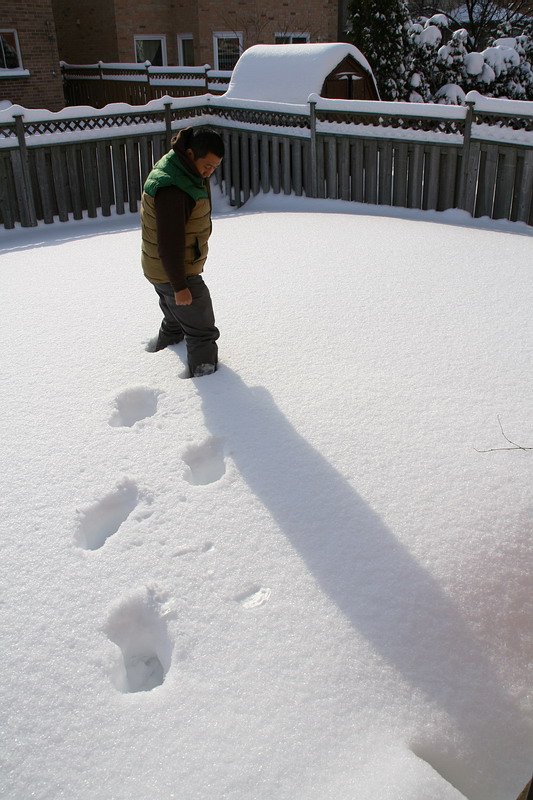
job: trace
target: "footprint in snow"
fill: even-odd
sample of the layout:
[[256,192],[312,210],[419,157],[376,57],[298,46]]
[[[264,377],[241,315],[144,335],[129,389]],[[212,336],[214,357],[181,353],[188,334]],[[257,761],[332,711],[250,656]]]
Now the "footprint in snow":
[[131,427],[137,422],[148,417],[152,416],[156,413],[161,391],[143,387],[137,387],[125,390],[114,399],[115,408],[109,420],[109,425],[113,427]]
[[117,484],[111,492],[92,505],[77,510],[78,522],[74,537],[76,546],[89,550],[96,550],[102,547],[108,539],[116,533],[138,505],[142,497],[149,503],[151,497],[141,494],[136,483],[130,479],[126,478]]
[[104,630],[108,637],[120,650],[120,655],[111,672],[112,682],[119,691],[126,693],[144,692],[149,691],[163,684],[171,663],[173,645],[167,630],[167,620],[174,613],[164,608],[165,597],[153,589],[145,588],[121,603],[110,615]]
[[184,453],[182,457],[187,467],[184,477],[191,485],[206,485],[218,481],[225,473],[226,469],[222,439],[211,437],[202,444],[189,447]]
[[243,608],[249,609],[253,609],[261,606],[269,600],[271,595],[271,590],[269,587],[255,587],[234,597],[235,601],[239,602]]

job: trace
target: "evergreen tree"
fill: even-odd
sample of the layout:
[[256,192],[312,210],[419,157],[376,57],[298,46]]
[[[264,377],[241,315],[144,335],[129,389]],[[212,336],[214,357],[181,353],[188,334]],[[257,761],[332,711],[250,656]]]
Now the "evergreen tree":
[[350,41],[359,48],[371,65],[383,100],[408,100],[411,93],[410,78],[412,71],[412,44],[409,36],[410,18],[405,0],[350,0],[348,23]]
[[413,22],[410,27],[409,32],[412,48],[412,73],[410,79],[412,90],[410,98],[411,102],[431,102],[435,92],[441,85],[438,78],[438,69],[436,61],[437,53],[443,38],[442,27],[446,28],[444,14],[442,20],[438,20],[439,25],[435,24],[435,17],[429,20],[421,18],[419,22]]
[[[494,40],[491,44],[491,48],[503,49],[505,55],[492,83],[489,87],[491,96],[522,100],[533,100],[533,38],[528,32],[527,25],[523,34],[516,37],[505,37]],[[533,31],[533,22],[529,22],[529,30]]]

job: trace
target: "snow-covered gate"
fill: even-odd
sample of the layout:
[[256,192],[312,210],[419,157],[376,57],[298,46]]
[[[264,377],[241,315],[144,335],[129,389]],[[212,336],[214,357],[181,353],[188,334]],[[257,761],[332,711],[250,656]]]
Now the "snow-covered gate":
[[291,105],[209,96],[157,99],[141,107],[117,103],[104,109],[71,108],[55,113],[14,107],[0,113],[0,221],[4,227],[31,226],[42,220],[49,223],[137,210],[143,183],[153,163],[166,151],[171,133],[186,125],[211,124],[226,138],[226,154],[217,181],[235,206],[243,205],[251,195],[270,191],[382,205],[437,210],[461,208],[476,216],[519,220],[533,226],[533,103],[485,99],[471,92],[466,107],[326,99],[313,95],[307,104]]

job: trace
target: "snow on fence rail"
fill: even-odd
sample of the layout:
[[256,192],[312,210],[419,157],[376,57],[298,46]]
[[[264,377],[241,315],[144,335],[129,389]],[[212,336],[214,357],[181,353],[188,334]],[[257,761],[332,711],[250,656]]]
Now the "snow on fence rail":
[[471,92],[467,107],[357,101],[327,100],[311,94],[308,104],[294,105],[243,100],[207,95],[183,98],[165,97],[138,107],[117,103],[105,108],[67,108],[57,113],[13,107],[0,113],[0,222],[7,228],[75,218],[137,210],[143,183],[154,162],[167,150],[172,132],[187,125],[209,124],[223,135],[227,150],[217,180],[234,205],[243,205],[251,195],[270,191],[375,204],[438,210],[461,208],[476,216],[519,220],[533,226],[533,103],[489,100]]
[[212,70],[208,64],[201,67],[156,67],[147,62],[142,64],[110,63],[100,62],[90,65],[72,65],[61,61],[61,67],[66,100],[68,106],[87,105],[100,108],[109,103],[119,101],[134,105],[143,105],[152,100],[171,94],[175,97],[183,97],[208,93],[222,93],[226,91],[232,75],[231,71]]

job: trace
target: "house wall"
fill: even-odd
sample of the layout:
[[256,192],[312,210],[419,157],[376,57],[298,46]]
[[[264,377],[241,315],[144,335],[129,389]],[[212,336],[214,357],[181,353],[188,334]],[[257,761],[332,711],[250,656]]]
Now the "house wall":
[[310,33],[310,41],[337,41],[339,37],[339,0],[309,0],[296,4],[290,0],[270,0],[267,8],[257,0],[130,0],[53,0],[62,59],[70,63],[94,63],[100,60],[109,61],[131,62],[135,60],[134,35],[164,35],[166,39],[167,63],[173,65],[179,64],[177,34],[193,34],[196,66],[207,63],[214,67],[213,33],[226,31],[243,33],[243,48],[259,43],[274,43],[275,33]]
[[171,65],[178,65],[177,33],[192,33],[196,44],[198,35],[197,14],[196,3],[177,0],[169,3],[168,0],[115,0],[115,5],[118,35],[118,46],[119,60],[129,62],[135,60],[134,43],[134,35],[164,35],[166,39],[167,63]]
[[[114,3],[110,0],[52,0],[60,55],[62,60],[72,64],[90,64],[100,61],[115,62],[119,60]],[[130,56],[129,61],[133,60]]]
[[64,107],[64,98],[52,4],[51,0],[34,0],[30,3],[25,0],[0,0],[0,28],[5,29],[15,29],[18,33],[23,69],[29,70],[30,76],[10,77],[0,76],[0,99],[31,108],[46,108],[50,110],[58,110]]
[[267,6],[254,0],[197,0],[199,23],[199,63],[209,63],[214,67],[213,38],[213,31],[239,32],[243,34],[243,45],[245,49],[255,44],[274,44],[276,34],[309,33],[311,42],[321,41],[332,42],[338,41],[338,0],[308,0],[304,3],[287,2],[287,0],[271,0]]

